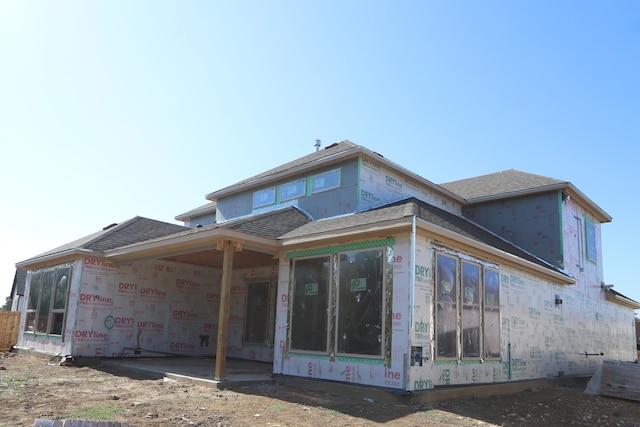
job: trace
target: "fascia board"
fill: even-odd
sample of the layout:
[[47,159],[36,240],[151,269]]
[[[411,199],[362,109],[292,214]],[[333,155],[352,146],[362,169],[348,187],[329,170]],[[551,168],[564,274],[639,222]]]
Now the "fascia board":
[[251,245],[263,249],[268,248],[275,251],[278,242],[274,239],[260,237],[227,229],[216,228],[216,229],[201,231],[178,236],[169,236],[151,241],[138,243],[131,245],[106,251],[104,253],[105,258],[119,261],[142,258],[148,258],[156,256],[162,256],[166,254],[184,253],[190,251],[209,249],[215,248],[217,243],[222,240],[229,240],[241,242],[246,245]]
[[99,252],[81,248],[74,248],[59,252],[45,255],[28,259],[29,260],[22,261],[15,264],[16,268],[28,270],[42,267],[43,266],[47,266],[59,264],[78,257],[79,256],[94,256],[101,257],[103,252]]
[[592,209],[595,214],[595,218],[602,223],[612,222],[612,217],[573,185],[570,184],[566,187],[569,189],[571,197],[576,197],[581,203],[587,206]]
[[386,234],[411,227],[411,218],[404,217],[399,219],[383,221],[378,223],[354,226],[329,232],[323,232],[297,237],[280,240],[280,247],[284,249],[289,250],[296,246],[308,246],[311,244],[317,245],[328,241],[343,240],[348,237],[376,234]]
[[209,213],[215,213],[217,209],[217,205],[214,203],[210,203],[210,204],[193,209],[178,215],[174,217],[175,220],[180,221],[184,221],[190,219],[194,217],[203,215]]
[[460,243],[505,261],[511,264],[525,269],[531,271],[560,283],[570,285],[577,283],[574,279],[561,273],[543,267],[530,261],[525,260],[509,253],[469,238],[418,218],[416,224],[418,228],[446,238],[455,242]]
[[640,303],[630,299],[615,294],[605,289],[605,299],[612,302],[631,308],[635,310],[640,308]]

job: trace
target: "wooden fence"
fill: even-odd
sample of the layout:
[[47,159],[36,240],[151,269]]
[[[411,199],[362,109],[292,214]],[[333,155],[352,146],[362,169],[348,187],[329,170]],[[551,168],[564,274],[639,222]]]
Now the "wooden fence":
[[0,311],[0,351],[8,351],[13,345],[17,344],[19,330],[20,316],[21,312],[4,311]]

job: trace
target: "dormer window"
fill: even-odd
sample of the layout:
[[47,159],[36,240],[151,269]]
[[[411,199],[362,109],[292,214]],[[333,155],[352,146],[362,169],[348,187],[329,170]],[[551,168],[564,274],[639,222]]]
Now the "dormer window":
[[335,169],[321,174],[316,175],[312,177],[312,193],[316,193],[340,187],[340,169]]
[[285,201],[301,197],[305,195],[306,183],[306,179],[301,179],[296,181],[284,184],[280,188],[280,201]]
[[275,187],[271,187],[266,189],[260,190],[253,193],[253,209],[257,208],[270,205],[275,203]]

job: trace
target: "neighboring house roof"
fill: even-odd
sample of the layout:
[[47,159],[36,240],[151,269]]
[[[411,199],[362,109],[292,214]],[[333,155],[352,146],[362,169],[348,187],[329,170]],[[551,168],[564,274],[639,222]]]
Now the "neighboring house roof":
[[413,216],[446,230],[516,256],[537,265],[570,277],[566,272],[552,265],[486,229],[463,217],[451,213],[415,198],[410,198],[360,213],[314,221],[293,230],[280,236],[281,240],[328,234],[354,227],[378,224],[385,221],[392,221]]
[[402,167],[385,158],[381,155],[364,147],[347,140],[327,146],[322,149],[249,178],[206,195],[207,199],[214,201],[223,196],[229,195],[268,184],[311,169],[317,169],[322,166],[334,164],[340,161],[363,156],[385,165],[389,168],[407,176],[428,188],[458,202],[464,201],[461,197]]
[[163,236],[190,229],[186,227],[137,216],[119,224],[113,224],[108,226],[97,232],[58,247],[16,264],[19,267],[24,267],[54,258],[58,258],[68,255],[72,252],[77,251],[81,251],[87,254],[94,252],[100,252],[137,242]]
[[186,212],[178,215],[174,218],[178,221],[185,221],[195,217],[201,216],[207,214],[216,212],[217,204],[216,202],[208,202],[207,204],[197,207]]
[[15,295],[23,296],[25,294],[27,271],[23,269],[18,268],[15,273],[12,287],[11,296],[12,297]]
[[464,198],[468,204],[479,203],[551,191],[567,191],[570,195],[579,199],[591,209],[601,222],[611,222],[611,216],[604,211],[569,182],[511,169],[504,171],[456,181],[440,184],[440,186]]

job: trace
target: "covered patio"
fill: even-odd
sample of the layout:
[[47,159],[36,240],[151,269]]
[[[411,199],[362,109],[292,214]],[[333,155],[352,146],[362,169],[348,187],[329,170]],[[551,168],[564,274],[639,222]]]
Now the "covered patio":
[[238,385],[273,381],[272,363],[226,358],[226,379],[216,379],[215,372],[216,363],[215,358],[204,357],[200,358],[182,357],[142,358],[106,359],[101,360],[101,364],[111,369],[123,372],[129,372],[154,378],[164,378],[169,380],[188,381],[194,382],[219,389]]

